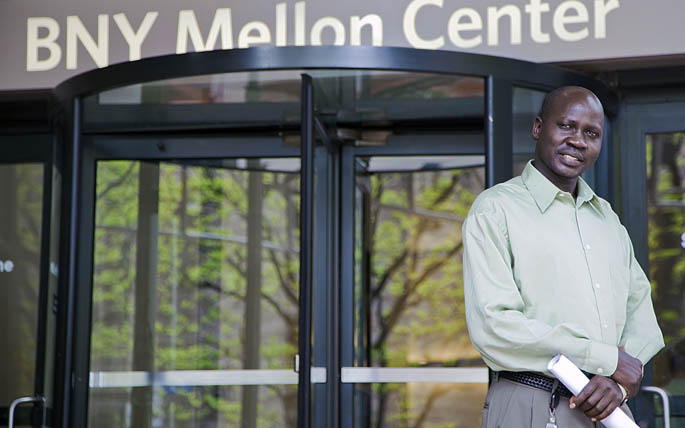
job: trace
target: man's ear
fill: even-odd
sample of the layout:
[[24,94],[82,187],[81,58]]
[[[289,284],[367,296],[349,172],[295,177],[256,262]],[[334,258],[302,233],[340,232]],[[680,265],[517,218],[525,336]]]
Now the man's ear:
[[535,120],[534,121],[531,133],[533,139],[537,141],[538,140],[540,136],[540,132],[542,124],[543,119],[539,116],[536,116]]

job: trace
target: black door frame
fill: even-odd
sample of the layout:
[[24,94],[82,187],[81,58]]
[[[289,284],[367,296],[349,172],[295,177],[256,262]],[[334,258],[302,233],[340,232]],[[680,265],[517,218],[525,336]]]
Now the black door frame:
[[[65,171],[64,206],[62,229],[64,258],[62,265],[60,310],[64,317],[58,328],[58,348],[65,356],[58,361],[56,384],[62,388],[57,397],[59,426],[85,426],[87,408],[90,319],[90,290],[88,285],[92,274],[93,189],[95,152],[85,136],[92,131],[83,129],[83,114],[86,97],[101,91],[143,82],[204,74],[274,70],[306,70],[329,69],[398,71],[453,74],[481,77],[485,80],[485,97],[483,109],[484,151],[486,155],[486,182],[487,188],[512,176],[512,95],[514,86],[546,91],[562,85],[582,85],[594,91],[602,101],[608,116],[613,119],[618,107],[618,99],[604,84],[588,76],[555,67],[516,60],[464,53],[381,47],[324,46],[320,47],[262,47],[164,56],[115,65],[76,76],[59,85],[53,93],[61,106],[59,114],[65,126],[58,133],[64,136]],[[340,360],[328,365],[329,397],[334,396],[339,385]],[[112,147],[113,151],[128,157],[126,148],[135,149],[130,141]],[[329,399],[333,415],[339,414],[339,400]],[[139,156],[155,156],[155,149],[148,145]],[[340,271],[339,282],[346,283],[349,272]],[[331,427],[344,426],[337,417],[330,421]],[[198,153],[180,149],[184,156],[197,157]],[[309,428],[308,417],[300,420],[300,427]],[[307,378],[299,388],[310,388]],[[309,402],[300,405],[309,410]],[[175,149],[166,146],[167,154]],[[310,343],[305,337],[299,343]],[[341,352],[333,347],[331,352]],[[345,252],[344,244],[339,251]]]

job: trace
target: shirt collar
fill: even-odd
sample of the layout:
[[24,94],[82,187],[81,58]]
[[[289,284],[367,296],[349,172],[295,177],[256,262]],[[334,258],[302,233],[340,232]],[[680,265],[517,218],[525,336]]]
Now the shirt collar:
[[[540,210],[544,213],[554,200],[558,193],[562,192],[559,188],[550,181],[539,171],[534,167],[531,160],[528,162],[521,175],[523,182],[533,197]],[[596,194],[584,180],[579,176],[578,185],[577,205],[582,205],[582,203],[588,202],[594,205],[597,201]]]

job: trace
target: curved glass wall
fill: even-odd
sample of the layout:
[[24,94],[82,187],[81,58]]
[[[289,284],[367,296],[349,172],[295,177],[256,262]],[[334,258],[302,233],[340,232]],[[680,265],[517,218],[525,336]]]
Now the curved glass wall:
[[[91,427],[106,419],[121,427],[156,426],[192,427],[209,426],[297,427],[298,378],[292,363],[298,352],[300,280],[300,95],[302,70],[216,74],[143,83],[95,94],[84,100],[85,145],[95,152],[94,231],[88,422]],[[346,381],[356,405],[345,412],[354,415],[354,426],[454,424],[467,427],[479,423],[478,408],[487,388],[487,372],[465,331],[461,277],[461,224],[475,196],[485,187],[484,118],[485,83],[481,77],[385,71],[311,70],[316,120],[314,250],[313,327],[313,426],[324,426],[329,418],[326,401],[331,389],[321,371],[331,366],[331,342],[356,354],[354,361],[340,361],[347,368],[447,369],[441,382],[408,381],[401,370],[399,379]],[[353,263],[355,300],[339,304],[340,317],[354,316],[353,324],[341,325],[341,336],[329,336],[335,294],[348,286],[330,273],[343,259]],[[337,242],[350,236],[355,238],[355,253],[338,253]],[[356,169],[348,177],[341,162],[352,155]],[[458,368],[477,369],[477,379],[464,380]],[[339,202],[345,192],[355,193],[353,206]],[[340,223],[342,216],[353,220],[353,230]],[[455,397],[464,403],[464,412],[451,405]]]
[[272,126],[276,130],[300,129],[300,82],[303,72],[313,77],[321,116],[347,123],[430,120],[434,121],[458,119],[473,128],[482,128],[484,83],[482,78],[454,75],[365,70],[284,70],[272,71],[227,73],[178,78],[132,85],[96,94],[85,98],[84,129],[89,130],[122,128],[147,129],[179,128],[193,126],[217,128],[244,128]]

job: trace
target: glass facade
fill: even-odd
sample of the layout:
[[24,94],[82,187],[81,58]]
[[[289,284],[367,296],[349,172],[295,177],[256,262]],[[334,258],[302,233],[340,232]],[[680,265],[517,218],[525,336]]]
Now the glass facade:
[[[48,425],[134,427],[300,427],[306,412],[313,427],[479,427],[483,401],[488,387],[488,370],[469,340],[464,317],[461,227],[472,202],[484,189],[510,177],[492,171],[499,156],[518,174],[534,151],[529,132],[545,91],[513,86],[527,82],[484,72],[458,73],[457,63],[441,64],[438,73],[413,63],[392,69],[315,67],[227,72],[212,72],[121,86],[80,96],[76,151],[61,142],[68,178],[52,178],[76,203],[60,205],[60,192],[52,192],[49,238],[42,237],[44,163],[38,169],[0,165],[0,177],[15,188],[16,204],[3,216],[2,247],[33,257],[35,286],[21,288],[28,302],[46,293],[45,308],[28,307],[26,317],[7,319],[28,331],[6,341],[34,353],[34,360],[19,354],[7,357],[16,390],[1,390],[7,402],[19,395],[35,395],[36,346],[45,347],[46,389],[61,389]],[[301,145],[313,141],[313,220],[301,224],[305,170]],[[510,141],[492,140],[500,123],[511,124]],[[302,97],[303,73],[312,78],[313,104]],[[677,322],[666,308],[663,321],[673,323],[671,343],[678,343]],[[302,271],[309,265],[314,273],[311,289],[303,288]],[[58,307],[73,311],[58,319],[35,315],[42,310],[58,314]],[[674,373],[661,364],[655,370],[665,380]],[[312,136],[302,124],[309,113],[314,119]],[[301,241],[306,227],[314,234],[308,248]],[[302,333],[305,318],[311,318],[311,337]],[[58,268],[68,269],[69,277],[58,283]],[[4,316],[14,317],[24,305],[14,305]],[[507,120],[489,125],[494,112]],[[70,244],[59,246],[60,229]],[[32,234],[16,246],[17,234]],[[311,368],[300,362],[311,353]],[[302,311],[305,294],[313,303]],[[303,256],[303,247],[313,251],[309,260]],[[550,82],[530,86],[550,89]],[[36,278],[48,269],[43,284]],[[53,374],[52,360],[60,362]]]

